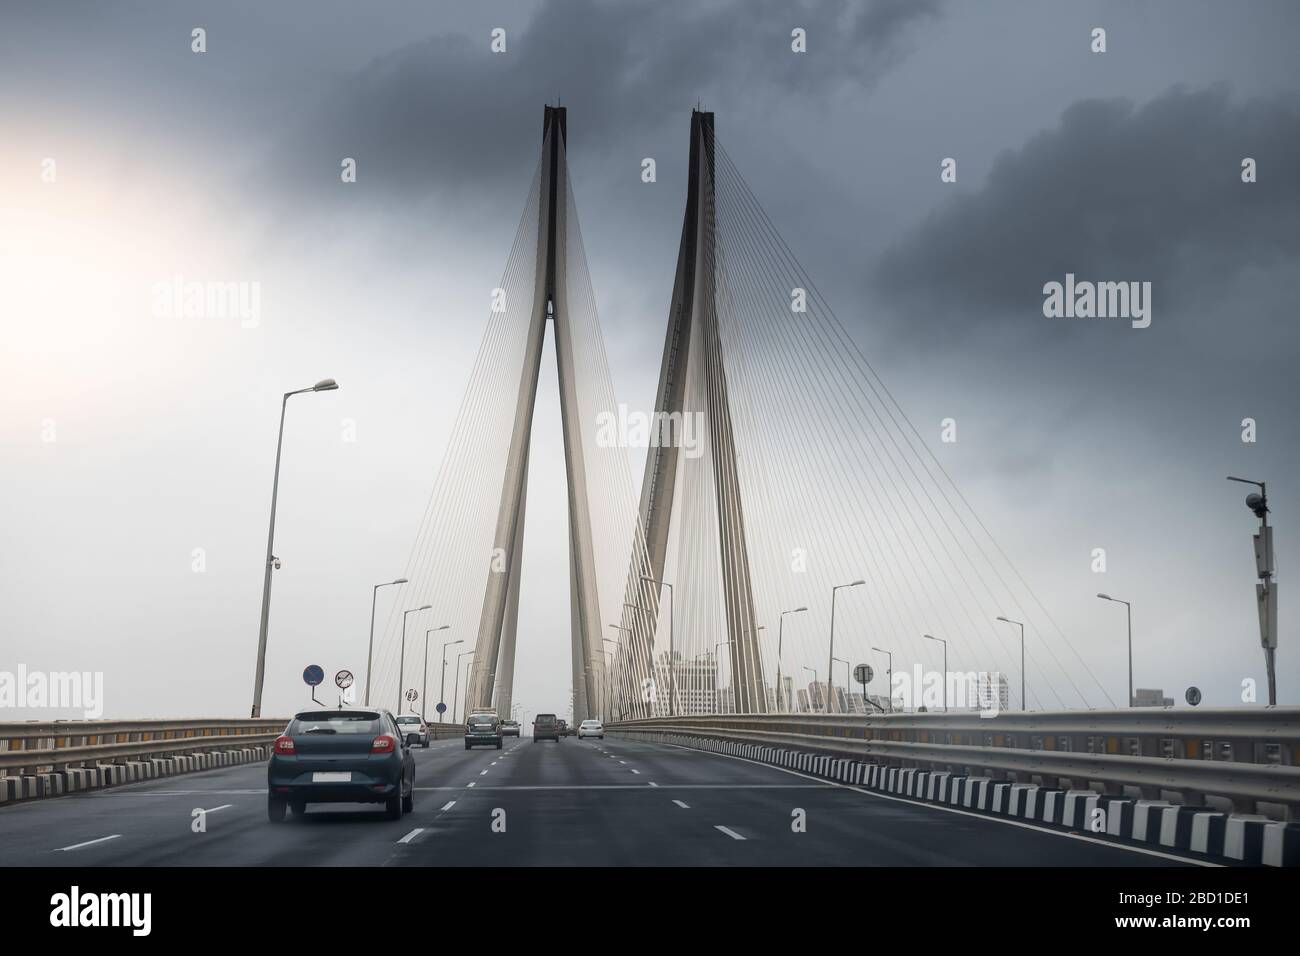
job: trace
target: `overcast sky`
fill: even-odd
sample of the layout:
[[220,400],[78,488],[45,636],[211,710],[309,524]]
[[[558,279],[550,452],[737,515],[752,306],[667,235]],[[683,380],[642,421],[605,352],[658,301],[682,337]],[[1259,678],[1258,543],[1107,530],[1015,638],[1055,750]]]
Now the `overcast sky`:
[[[1292,505],[1300,498],[1295,301],[1300,214],[1300,9],[1292,2],[721,2],[542,2],[8,3],[0,17],[0,669],[103,671],[107,716],[242,715],[250,702],[279,395],[330,375],[341,390],[292,399],[286,433],[265,713],[286,714],[306,701],[298,675],[307,663],[362,672],[372,584],[401,574],[485,326],[485,294],[498,283],[536,161],[544,102],[569,106],[569,163],[618,398],[642,408],[653,399],[681,220],[690,109],[715,110],[719,137],[789,244],[976,509],[1105,683],[1123,699],[1123,612],[1093,597],[1100,590],[1134,601],[1136,682],[1176,696],[1195,683],[1213,705],[1239,703],[1242,679],[1264,680],[1254,610],[1250,515],[1228,473],[1269,481],[1281,585],[1280,699],[1295,703],[1300,664],[1286,581],[1298,555]],[[516,697],[532,709],[564,711],[569,686],[566,533],[553,356],[539,394],[531,478]],[[1041,286],[1065,277],[1152,282],[1152,325],[1044,318]],[[259,322],[159,316],[151,290],[169,278],[259,282]],[[939,445],[939,421],[957,418],[959,442]],[[340,184],[340,158],[357,159],[358,183]],[[658,183],[640,182],[642,158],[657,158]],[[1242,157],[1258,161],[1258,183],[1241,183]],[[807,54],[790,52],[793,28],[807,29]],[[943,158],[957,159],[957,182],[939,181]],[[505,28],[507,52],[490,52],[491,30]],[[1106,28],[1106,53],[1090,52],[1094,27]],[[206,29],[207,53],[191,52],[193,28]],[[1240,440],[1245,417],[1258,422],[1258,442]],[[1090,570],[1096,547],[1107,549],[1107,573]]]

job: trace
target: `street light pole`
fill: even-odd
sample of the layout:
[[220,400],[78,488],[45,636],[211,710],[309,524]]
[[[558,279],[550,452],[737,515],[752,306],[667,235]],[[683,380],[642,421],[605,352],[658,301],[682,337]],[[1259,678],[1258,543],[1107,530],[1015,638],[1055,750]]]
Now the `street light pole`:
[[[613,652],[607,676],[607,706],[612,716],[614,707],[614,688],[615,684],[613,670],[617,663],[618,658],[617,651],[620,643],[616,640],[602,637],[603,642],[614,644],[615,651]],[[616,625],[611,624],[609,627],[619,630],[629,630],[629,629]]]
[[260,620],[259,637],[251,718],[261,717],[261,706],[264,678],[266,649],[268,637],[269,611],[273,564],[275,560],[273,548],[278,497],[278,487],[287,400],[291,396],[308,392],[336,390],[339,385],[332,379],[323,379],[312,387],[288,392],[283,395],[275,462],[266,558],[264,570],[264,582]]
[[[446,648],[452,645],[464,643],[464,639],[457,640],[443,643],[442,648],[441,676],[440,689],[440,703],[444,705],[445,712],[445,681],[446,657]],[[443,722],[444,712],[439,712],[439,723]]]
[[[998,616],[996,620],[1007,623],[1011,623],[1019,626],[1020,630],[1021,664],[1021,685],[1022,711],[1027,711],[1027,706],[1025,672],[1025,646],[1024,623],[1010,619],[1004,616]],[[1130,701],[1132,697],[1131,678],[1131,639],[1130,642]]]
[[452,712],[455,720],[459,707],[459,685],[460,663],[461,658],[467,656],[471,656],[476,652],[472,651],[467,651],[459,654],[457,658],[456,665],[455,696]]
[[406,626],[407,618],[410,613],[416,613],[424,610],[431,609],[432,605],[424,605],[424,606],[404,612],[403,619],[401,641],[401,652],[399,660],[399,674],[398,691],[399,697],[397,707],[395,712],[400,714],[402,705],[404,678],[404,659]]
[[[836,657],[831,660],[845,663],[846,667],[846,697],[848,694],[851,681],[851,666],[849,661]],[[833,677],[830,683],[831,683],[832,687],[828,687],[828,691],[833,690]]]
[[1126,608],[1128,639],[1128,695],[1130,708],[1134,706],[1134,693],[1132,659],[1131,603],[1123,600],[1114,598],[1107,594],[1098,593],[1097,597],[1107,601],[1124,604]]
[[[778,640],[778,656],[777,689],[778,701],[782,695],[782,686],[781,682],[782,672],[783,634],[783,621],[786,614],[802,612],[807,611],[807,606],[781,611],[779,617]],[[790,707],[790,701],[786,700],[787,713]]]
[[675,716],[675,699],[676,695],[675,678],[675,643],[674,636],[673,587],[671,583],[659,581],[650,577],[642,576],[641,580],[660,586],[667,587],[669,595],[670,641],[669,669],[670,683],[670,697],[669,702],[670,716]]
[[1277,594],[1274,579],[1274,552],[1272,542],[1272,530],[1269,525],[1267,516],[1270,510],[1267,503],[1266,483],[1237,477],[1228,476],[1227,480],[1254,485],[1260,489],[1258,494],[1252,493],[1246,497],[1246,505],[1260,521],[1260,531],[1255,537],[1255,548],[1258,583],[1256,591],[1262,645],[1265,657],[1269,699],[1269,705],[1276,705],[1276,689],[1275,660],[1278,641],[1277,624]]
[[[818,682],[817,677],[817,670],[814,668],[807,665],[803,665],[803,669],[812,671],[814,678],[812,686],[816,691]],[[810,699],[810,709],[812,705],[812,701]]]
[[424,648],[424,677],[421,706],[420,711],[422,720],[426,719],[428,673],[427,669],[428,659],[428,648],[429,636],[432,632],[449,629],[450,625],[444,625],[439,627],[426,630],[426,634]]
[[889,706],[889,712],[893,713],[892,682],[892,652],[876,647],[872,647],[873,651],[886,654],[888,658],[887,673],[887,687]]
[[377,590],[381,587],[408,583],[407,578],[400,578],[390,582],[385,582],[375,585],[372,590],[372,612],[368,648],[364,705],[368,707],[370,699],[371,673],[372,667],[375,612],[377,596]]
[[830,627],[830,641],[828,669],[828,688],[825,712],[829,714],[832,700],[831,687],[833,683],[834,639],[835,606],[836,592],[840,589],[864,585],[866,581],[861,579],[847,584],[832,587],[832,601]]
[[944,713],[948,713],[947,690],[948,677],[947,650],[948,643],[946,639],[938,638],[928,634],[923,634],[924,638],[939,642],[943,644],[943,680],[942,684]]
[[715,650],[713,658],[714,672],[714,679],[713,683],[714,695],[714,710],[716,714],[719,709],[719,682],[718,675],[719,671],[718,664],[719,660],[718,649],[721,646],[731,645],[731,640],[715,642]]

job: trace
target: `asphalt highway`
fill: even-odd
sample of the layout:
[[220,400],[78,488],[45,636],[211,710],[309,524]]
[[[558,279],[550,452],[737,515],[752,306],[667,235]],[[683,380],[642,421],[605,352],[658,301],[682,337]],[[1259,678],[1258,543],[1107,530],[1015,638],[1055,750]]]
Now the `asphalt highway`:
[[0,807],[0,866],[506,866],[519,865],[662,866],[1185,866],[1193,861],[1106,842],[1087,834],[1067,834],[872,794],[744,760],[669,746],[613,739],[535,743],[528,737],[508,740],[504,748],[466,751],[456,738],[417,750],[415,809],[398,821],[386,821],[378,805],[309,805],[307,816],[276,825],[267,820],[264,763],[226,768]]

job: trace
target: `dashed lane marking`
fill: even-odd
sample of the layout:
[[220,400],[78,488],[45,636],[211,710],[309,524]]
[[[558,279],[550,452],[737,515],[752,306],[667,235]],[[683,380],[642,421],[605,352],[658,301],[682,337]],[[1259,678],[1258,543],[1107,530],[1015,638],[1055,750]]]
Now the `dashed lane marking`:
[[719,825],[715,825],[715,829],[716,829],[736,840],[743,841],[747,838],[725,826]]
[[112,835],[56,849],[56,852],[63,851],[71,851],[116,839],[121,837],[121,833]]
[[420,827],[412,830],[397,841],[400,844],[408,844],[417,836],[424,831],[425,828]]
[[683,809],[690,809],[689,805],[684,802],[680,800],[674,799],[672,802],[678,806]]

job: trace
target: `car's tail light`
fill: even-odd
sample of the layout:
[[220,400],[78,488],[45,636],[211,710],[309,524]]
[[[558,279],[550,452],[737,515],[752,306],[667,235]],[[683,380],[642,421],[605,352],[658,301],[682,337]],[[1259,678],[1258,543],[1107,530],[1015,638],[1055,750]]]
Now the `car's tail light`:
[[274,741],[273,750],[274,754],[289,755],[294,755],[296,751],[294,739],[291,736],[281,735]]
[[373,739],[371,753],[376,754],[392,753],[396,751],[397,747],[397,741],[392,735],[381,735]]

